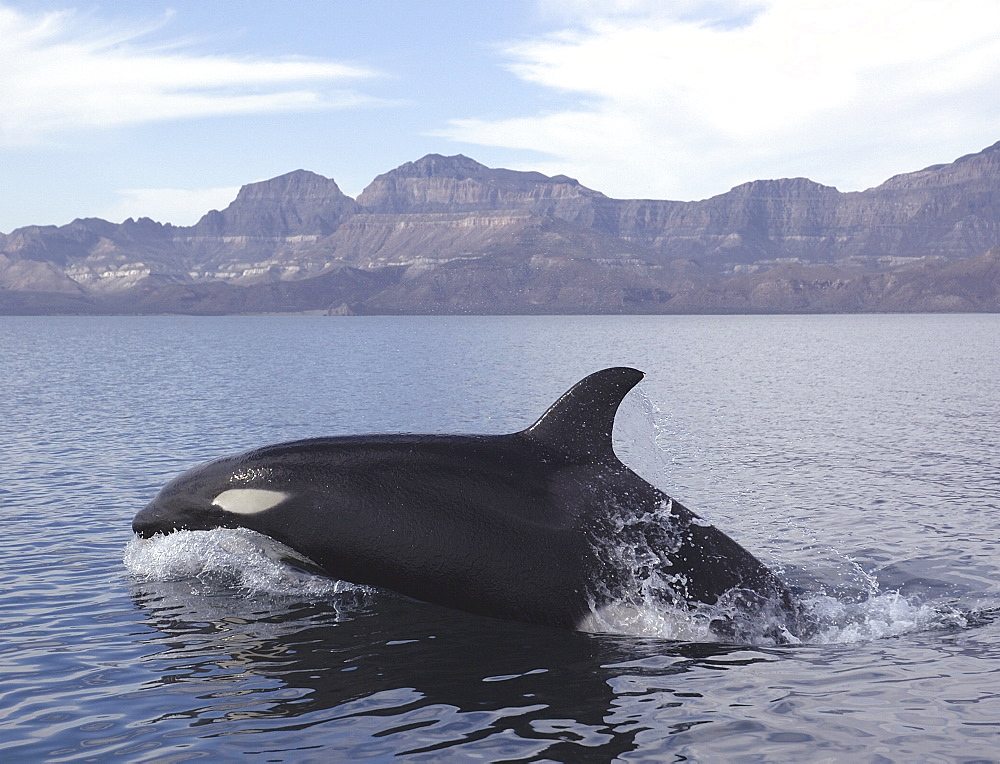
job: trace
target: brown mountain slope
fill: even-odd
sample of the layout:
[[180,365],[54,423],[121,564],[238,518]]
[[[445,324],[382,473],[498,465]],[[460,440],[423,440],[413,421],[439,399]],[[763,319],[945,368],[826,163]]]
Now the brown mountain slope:
[[1000,143],[978,153],[896,177],[863,192],[843,193],[803,178],[751,181],[710,199],[693,202],[612,199],[568,177],[490,168],[463,156],[430,155],[378,176],[355,201],[343,194],[334,181],[303,169],[244,187],[226,210],[209,212],[193,227],[177,227],[143,219],[116,224],[96,219],[77,220],[65,226],[30,226],[0,236],[0,311],[229,312],[326,309],[344,304],[358,312],[623,312],[930,310],[994,310],[996,305],[995,254],[981,254],[1000,245]]

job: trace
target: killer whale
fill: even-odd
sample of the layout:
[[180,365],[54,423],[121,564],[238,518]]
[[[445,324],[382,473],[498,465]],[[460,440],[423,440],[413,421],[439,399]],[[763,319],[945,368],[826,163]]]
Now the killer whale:
[[143,538],[174,531],[245,527],[275,539],[309,560],[321,573],[350,582],[387,588],[410,597],[478,614],[531,623],[578,629],[603,606],[634,603],[652,590],[659,599],[680,606],[737,604],[744,610],[796,613],[790,592],[774,573],[734,540],[640,477],[617,458],[612,447],[612,429],[621,400],[645,375],[636,369],[616,366],[591,374],[570,388],[528,429],[504,435],[428,435],[406,434],[324,437],[269,445],[198,466],[169,481],[132,522],[133,531]]

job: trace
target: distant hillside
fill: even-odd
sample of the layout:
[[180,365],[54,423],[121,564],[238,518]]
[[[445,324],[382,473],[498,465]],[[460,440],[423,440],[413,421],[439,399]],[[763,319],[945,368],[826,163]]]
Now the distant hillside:
[[490,168],[466,157],[430,155],[378,176],[355,200],[343,194],[334,181],[303,169],[243,188],[226,210],[209,212],[193,227],[164,225],[145,218],[117,223],[83,218],[63,226],[29,226],[0,236],[0,313],[228,313],[321,310],[343,313],[592,313],[1000,311],[1000,142],[976,154],[895,177],[867,191],[847,193],[802,178],[752,181],[704,201],[615,200],[568,177]]

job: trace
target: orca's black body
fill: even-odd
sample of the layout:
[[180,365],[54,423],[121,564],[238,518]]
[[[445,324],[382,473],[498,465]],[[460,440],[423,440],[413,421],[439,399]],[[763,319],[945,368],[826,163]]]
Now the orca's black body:
[[637,583],[657,575],[669,600],[713,604],[733,589],[756,604],[772,602],[791,610],[790,595],[774,574],[741,546],[642,479],[615,457],[611,431],[620,401],[644,376],[633,368],[609,368],[586,377],[556,401],[536,423],[524,431],[503,435],[385,435],[318,438],[268,446],[201,465],[170,481],[133,520],[133,531],[145,537],[176,530],[245,527],[274,538],[306,557],[329,575],[346,581],[388,588],[414,598],[475,613],[532,623],[574,628],[601,606],[635,599]]

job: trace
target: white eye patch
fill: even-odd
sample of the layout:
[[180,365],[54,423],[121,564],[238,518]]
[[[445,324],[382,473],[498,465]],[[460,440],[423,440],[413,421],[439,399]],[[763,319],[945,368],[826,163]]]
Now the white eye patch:
[[229,513],[245,515],[257,514],[273,507],[288,498],[288,494],[282,492],[263,489],[229,489],[219,494],[211,504]]

